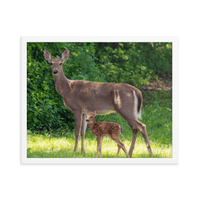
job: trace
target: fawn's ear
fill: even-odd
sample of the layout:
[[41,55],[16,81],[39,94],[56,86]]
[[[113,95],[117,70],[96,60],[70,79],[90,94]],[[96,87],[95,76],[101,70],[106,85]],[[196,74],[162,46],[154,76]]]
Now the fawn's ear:
[[52,60],[52,57],[50,52],[45,49],[44,52],[44,58],[49,62],[53,61]]
[[66,49],[61,55],[61,57],[60,57],[62,61],[63,62],[69,58],[70,54],[70,53],[69,49]]
[[98,113],[99,115],[100,110],[96,110],[95,113],[95,117]]

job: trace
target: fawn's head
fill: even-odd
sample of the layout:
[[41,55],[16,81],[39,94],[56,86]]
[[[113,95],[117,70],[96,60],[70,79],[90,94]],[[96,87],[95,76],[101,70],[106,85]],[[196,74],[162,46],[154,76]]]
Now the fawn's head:
[[87,110],[83,110],[86,115],[86,120],[87,124],[91,124],[95,122],[95,117],[99,112],[99,110],[97,110],[93,113],[94,112],[88,112]]
[[57,76],[62,70],[62,66],[64,62],[64,61],[68,59],[70,55],[70,53],[68,49],[63,52],[60,57],[60,59],[53,59],[50,52],[45,49],[44,52],[44,58],[50,63],[53,76]]

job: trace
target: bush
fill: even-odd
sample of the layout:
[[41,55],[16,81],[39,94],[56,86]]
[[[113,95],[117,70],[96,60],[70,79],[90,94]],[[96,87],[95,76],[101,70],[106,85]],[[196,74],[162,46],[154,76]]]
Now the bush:
[[148,85],[150,80],[153,78],[157,78],[159,74],[172,69],[172,43],[100,43],[95,45],[97,45],[96,56],[98,61],[97,66],[100,71],[106,78],[107,82],[118,82],[130,83],[139,88],[144,85]]

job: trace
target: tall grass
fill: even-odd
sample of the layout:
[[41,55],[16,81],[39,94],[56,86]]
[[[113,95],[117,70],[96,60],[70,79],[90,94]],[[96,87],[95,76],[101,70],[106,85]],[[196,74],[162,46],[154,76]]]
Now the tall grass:
[[[148,137],[149,137],[151,147],[155,158],[172,158],[172,100],[171,91],[166,92],[162,91],[151,91],[151,93],[145,93],[147,101],[143,102],[145,107],[142,110],[142,118],[141,122],[146,123]],[[85,136],[85,156],[81,151],[81,143],[79,138],[78,153],[74,154],[75,136],[75,131],[63,130],[56,130],[48,132],[46,131],[39,132],[35,131],[36,132],[27,131],[27,157],[30,158],[95,158],[97,149],[97,143],[96,136],[92,135],[88,129],[87,130]],[[127,123],[118,113],[108,115],[104,116],[97,116],[95,121],[112,121],[121,124],[123,127],[123,136],[120,135],[120,139],[124,144],[128,152],[131,145],[132,137],[132,133],[131,129]],[[102,158],[115,158],[118,148],[116,143],[110,138],[105,136],[103,139],[102,150]],[[150,158],[143,138],[141,134],[139,133],[136,141],[135,148],[133,152],[133,158]],[[126,158],[125,153],[121,150],[118,156],[120,158]]]

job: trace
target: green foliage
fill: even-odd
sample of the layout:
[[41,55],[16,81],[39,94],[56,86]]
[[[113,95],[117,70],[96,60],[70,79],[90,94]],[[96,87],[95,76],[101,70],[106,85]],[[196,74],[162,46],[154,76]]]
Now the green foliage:
[[148,85],[150,80],[154,78],[155,80],[159,74],[172,69],[172,43],[102,43],[98,44],[97,42],[96,54],[97,60],[97,66],[100,70],[103,75],[105,75],[107,82],[130,83],[137,87],[141,88],[141,86],[146,84]]
[[44,59],[43,54],[44,49],[46,49],[51,53],[53,58],[59,58],[63,51],[68,48],[70,51],[70,56],[63,66],[63,70],[67,78],[73,80],[85,80],[103,82],[122,82],[131,84],[141,89],[143,85],[148,84],[151,79],[157,78],[159,74],[172,69],[172,43],[28,43],[27,46],[27,127],[31,130],[49,130],[61,128],[62,129],[74,129],[74,121],[72,113],[64,107],[62,98],[56,91],[49,63]]

